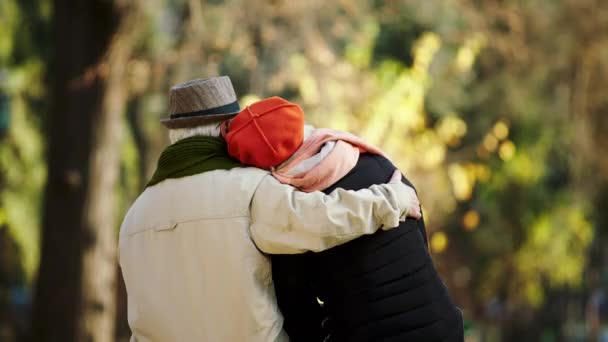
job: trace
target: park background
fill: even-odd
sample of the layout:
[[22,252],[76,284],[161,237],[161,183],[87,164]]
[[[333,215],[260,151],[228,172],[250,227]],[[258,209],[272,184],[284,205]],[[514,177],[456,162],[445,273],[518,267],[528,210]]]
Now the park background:
[[128,341],[125,294],[116,259],[117,231],[125,211],[142,190],[169,139],[159,120],[167,116],[168,91],[172,84],[195,78],[229,74],[242,105],[275,94],[300,104],[314,125],[351,131],[384,149],[418,189],[426,218],[432,257],[456,302],[464,311],[467,341],[593,341],[607,323],[608,249],[608,0],[434,0],[416,1],[310,0],[86,0],[0,0],[0,341]]

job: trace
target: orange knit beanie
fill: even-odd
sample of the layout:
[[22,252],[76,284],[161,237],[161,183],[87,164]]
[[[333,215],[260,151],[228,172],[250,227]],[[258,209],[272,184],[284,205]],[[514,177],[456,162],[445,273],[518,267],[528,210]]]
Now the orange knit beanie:
[[285,100],[279,97],[271,97],[254,103],[242,110],[235,118],[230,121],[228,132],[224,134],[230,156],[245,164],[263,168],[270,168],[276,166],[286,160],[299,148],[303,141],[304,121],[304,113],[298,105]]

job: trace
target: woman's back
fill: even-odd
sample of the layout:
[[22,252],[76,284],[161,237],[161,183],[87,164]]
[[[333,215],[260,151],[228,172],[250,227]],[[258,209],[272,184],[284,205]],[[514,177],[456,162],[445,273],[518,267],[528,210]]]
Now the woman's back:
[[[363,237],[321,253],[308,253],[303,255],[273,256],[273,276],[280,308],[285,318],[285,328],[292,341],[309,341],[330,334],[330,341],[463,341],[461,313],[452,302],[445,287],[436,272],[426,246],[426,238],[423,221],[408,219],[397,228]],[[329,193],[337,187],[352,190],[366,188],[373,184],[383,183],[390,178],[395,168],[385,157],[371,154],[362,154],[355,168],[348,174],[324,192]],[[322,309],[317,306],[315,296],[325,303]],[[328,317],[322,330],[319,322],[324,316]]]

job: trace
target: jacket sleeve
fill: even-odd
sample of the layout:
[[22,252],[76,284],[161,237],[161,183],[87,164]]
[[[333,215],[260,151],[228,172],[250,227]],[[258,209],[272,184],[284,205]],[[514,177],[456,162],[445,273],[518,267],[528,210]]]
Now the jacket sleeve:
[[307,193],[298,191],[294,187],[280,183],[273,176],[266,176],[260,183],[252,199],[251,210],[251,237],[261,251],[271,254],[295,254],[310,251],[319,252],[347,242],[363,235],[373,233],[381,227],[388,229],[398,226],[407,216],[407,211],[413,191],[402,182],[377,185],[357,191],[349,191],[338,188],[328,195],[318,191]]

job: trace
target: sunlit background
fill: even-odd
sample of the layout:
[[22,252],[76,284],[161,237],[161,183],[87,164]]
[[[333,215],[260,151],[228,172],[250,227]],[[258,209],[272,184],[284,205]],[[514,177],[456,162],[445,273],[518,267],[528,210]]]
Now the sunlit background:
[[[75,4],[45,0],[0,0],[0,341],[28,341],[54,316],[69,322],[89,319],[86,308],[88,279],[110,268],[105,304],[95,313],[110,324],[91,325],[93,341],[128,341],[124,288],[116,264],[116,235],[122,216],[148,180],[167,141],[167,131],[158,122],[166,116],[169,86],[189,79],[219,75],[230,75],[242,105],[275,94],[302,105],[308,121],[318,126],[348,130],[383,148],[417,188],[423,205],[433,258],[458,306],[464,310],[466,341],[591,341],[608,332],[608,102],[608,2],[604,0],[428,0],[423,1],[303,0],[188,0],[79,1]],[[65,174],[65,183],[85,193],[86,203],[104,202],[109,214],[87,221],[87,205],[74,207],[47,179],[49,174]],[[106,254],[89,260],[81,229],[111,230],[111,243],[105,245]],[[60,292],[60,281],[84,283],[62,299],[51,308],[36,308],[53,302],[44,299]],[[84,246],[72,255],[85,260],[73,268],[63,268],[70,254],[56,252],[75,241]],[[97,164],[95,156],[103,150],[112,162]],[[48,213],[63,209],[65,225]],[[91,168],[70,167],[73,158],[79,159]],[[49,277],[37,276],[41,259]],[[76,144],[56,143],[73,135]],[[40,250],[47,235],[50,248]],[[73,224],[69,212],[81,219]],[[80,91],[95,95],[82,98]]]

